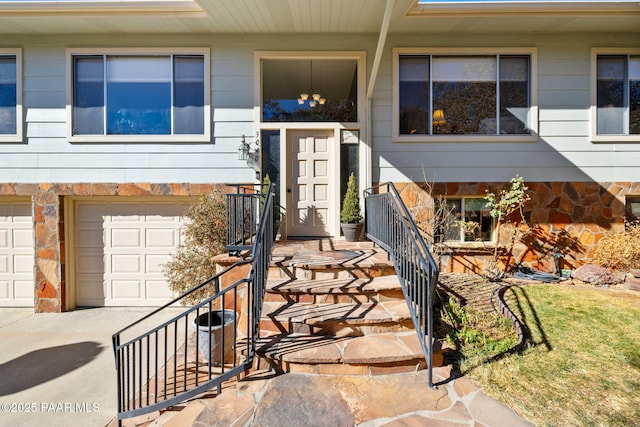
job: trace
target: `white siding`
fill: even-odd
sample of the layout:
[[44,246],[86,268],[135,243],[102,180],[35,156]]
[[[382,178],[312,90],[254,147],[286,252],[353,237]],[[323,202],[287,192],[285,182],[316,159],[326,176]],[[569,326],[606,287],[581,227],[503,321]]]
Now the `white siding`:
[[[507,180],[519,173],[530,181],[638,181],[640,159],[637,155],[640,143],[598,144],[592,143],[589,136],[590,80],[590,50],[592,46],[637,47],[637,35],[576,34],[526,36],[521,34],[467,36],[434,36],[421,40],[419,36],[390,35],[372,102],[372,128],[373,166],[372,177],[374,182],[417,180],[430,179],[438,182],[455,181],[479,182]],[[391,75],[392,47],[448,47],[536,47],[538,60],[539,139],[535,142],[498,142],[494,143],[452,142],[422,142],[400,143],[392,141],[392,86]]]
[[[423,179],[424,175],[437,181],[504,181],[518,173],[532,181],[613,181],[637,181],[638,171],[636,153],[640,152],[640,143],[593,144],[589,139],[590,75],[590,49],[594,46],[638,47],[637,34],[583,34],[569,35],[481,34],[460,33],[440,35],[391,34],[387,41],[371,103],[371,135],[366,136],[372,148],[372,181]],[[23,48],[24,62],[25,141],[21,144],[0,144],[0,182],[209,182],[248,182],[254,179],[254,171],[236,157],[242,134],[252,139],[256,130],[254,123],[254,80],[253,57],[255,50],[328,51],[367,50],[369,74],[377,40],[376,34],[317,35],[199,35],[81,36],[82,47],[207,46],[211,48],[212,141],[208,143],[69,143],[66,139],[67,126],[65,108],[66,79],[65,48],[78,45],[79,36],[8,36],[2,43]],[[458,143],[398,143],[392,141],[392,47],[449,47],[536,47],[538,60],[539,139],[535,142]]]

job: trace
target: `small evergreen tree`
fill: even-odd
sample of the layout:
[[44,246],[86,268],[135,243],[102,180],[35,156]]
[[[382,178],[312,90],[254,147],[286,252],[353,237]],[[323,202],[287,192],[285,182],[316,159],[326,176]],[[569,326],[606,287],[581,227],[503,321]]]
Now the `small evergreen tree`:
[[350,223],[352,224],[361,222],[363,218],[360,208],[360,204],[355,175],[352,173],[349,178],[346,191],[344,197],[341,213],[341,223]]

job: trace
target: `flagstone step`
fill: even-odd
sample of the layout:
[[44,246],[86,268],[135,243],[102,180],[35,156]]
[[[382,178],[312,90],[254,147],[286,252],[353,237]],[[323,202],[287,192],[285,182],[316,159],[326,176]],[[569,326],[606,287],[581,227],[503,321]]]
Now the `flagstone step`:
[[[342,337],[301,334],[280,334],[262,338],[257,342],[257,355],[272,368],[281,372],[290,372],[339,375],[376,375],[419,371],[427,366],[417,335],[413,330],[409,332],[387,333],[356,337]],[[437,343],[434,346],[434,366],[443,366],[442,346]]]
[[319,251],[311,251],[307,248],[286,247],[279,252],[277,246],[274,251],[269,270],[269,277],[273,279],[277,278],[288,279],[324,279],[347,278],[369,278],[395,274],[393,264],[389,259],[387,253],[379,248],[374,248],[370,244],[361,248],[350,249],[335,247],[329,250]]
[[310,280],[304,279],[270,279],[267,284],[265,301],[282,302],[328,303],[361,303],[400,300],[404,299],[399,279],[395,274],[372,278],[339,278]]
[[351,336],[357,336],[381,333],[414,330],[408,306],[404,300],[379,303],[345,303],[327,304],[267,302],[263,304],[262,316],[260,326],[261,333],[304,333],[320,335]]

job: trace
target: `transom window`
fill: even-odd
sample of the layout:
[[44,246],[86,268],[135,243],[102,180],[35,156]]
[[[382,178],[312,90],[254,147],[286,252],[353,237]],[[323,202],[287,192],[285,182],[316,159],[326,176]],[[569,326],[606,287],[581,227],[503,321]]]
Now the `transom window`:
[[21,83],[21,59],[20,50],[0,50],[0,141],[20,141],[22,137]]
[[394,126],[398,137],[418,137],[440,135],[483,136],[481,135],[526,137],[533,135],[532,111],[534,104],[532,74],[533,61],[530,53],[473,54],[444,51],[440,53],[424,53],[412,51],[397,50],[396,91],[396,114]]
[[467,197],[458,199],[447,199],[442,202],[446,205],[439,209],[443,216],[436,240],[442,242],[489,242],[493,240],[493,235],[494,221],[490,214],[490,210],[487,206],[487,202],[484,198],[476,197]]
[[281,59],[261,59],[261,97],[263,122],[358,122],[358,59],[324,59],[320,58],[310,59],[285,58]]
[[596,99],[597,110],[596,129],[597,135],[640,135],[640,54],[633,55],[623,54],[612,54],[610,55],[597,55],[596,62]]
[[148,54],[128,53],[106,54],[72,54],[71,62],[72,68],[72,137],[111,136],[134,136],[138,138],[164,136],[196,141],[209,139],[208,74],[206,53],[156,53]]

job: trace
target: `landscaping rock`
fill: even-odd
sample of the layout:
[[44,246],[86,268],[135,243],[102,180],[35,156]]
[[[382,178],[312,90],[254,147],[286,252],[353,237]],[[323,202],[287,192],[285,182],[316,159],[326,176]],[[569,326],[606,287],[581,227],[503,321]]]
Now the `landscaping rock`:
[[599,286],[617,284],[624,282],[624,276],[623,278],[611,271],[598,265],[592,264],[587,264],[581,267],[580,267],[573,272],[571,276],[573,278],[590,284]]

